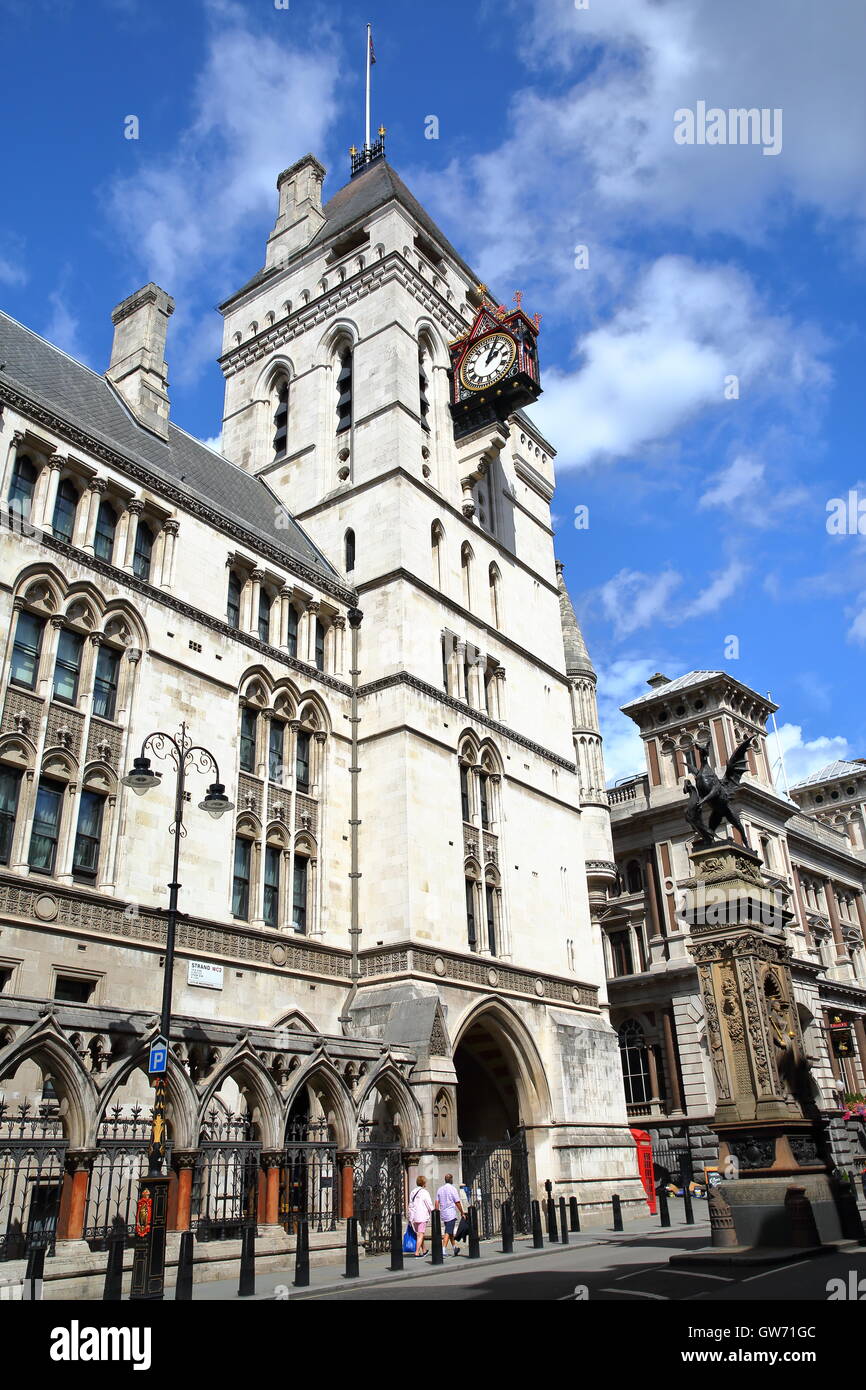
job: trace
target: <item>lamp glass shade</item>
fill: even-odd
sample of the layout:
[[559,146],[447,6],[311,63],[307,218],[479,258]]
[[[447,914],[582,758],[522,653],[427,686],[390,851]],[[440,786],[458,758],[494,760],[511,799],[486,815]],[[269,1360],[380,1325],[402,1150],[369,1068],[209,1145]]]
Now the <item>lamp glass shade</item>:
[[234,809],[234,805],[225,795],[224,785],[220,783],[213,783],[208,789],[204,800],[199,803],[199,808],[207,812],[215,819],[227,812]]
[[161,773],[152,770],[149,758],[143,757],[134,758],[132,770],[121,780],[123,785],[129,787],[135,792],[140,795],[144,793],[153,787],[159,785],[161,778]]

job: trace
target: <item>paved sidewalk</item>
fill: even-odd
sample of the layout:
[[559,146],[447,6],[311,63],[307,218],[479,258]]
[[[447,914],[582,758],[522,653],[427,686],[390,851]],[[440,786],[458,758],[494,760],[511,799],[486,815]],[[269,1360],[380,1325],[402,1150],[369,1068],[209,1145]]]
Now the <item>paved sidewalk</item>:
[[[404,1270],[390,1271],[390,1255],[360,1257],[360,1278],[347,1281],[342,1274],[343,1264],[314,1265],[315,1251],[311,1254],[310,1286],[302,1289],[294,1288],[294,1263],[279,1271],[257,1272],[255,1297],[246,1301],[264,1301],[312,1298],[322,1294],[395,1284],[423,1276],[435,1276],[446,1279],[453,1270],[470,1268],[478,1271],[491,1266],[514,1263],[544,1255],[552,1257],[570,1250],[603,1245],[628,1245],[652,1237],[675,1244],[685,1236],[698,1237],[709,1244],[710,1230],[706,1209],[695,1203],[695,1225],[685,1225],[680,1207],[671,1207],[671,1229],[661,1228],[658,1216],[628,1222],[623,1233],[616,1232],[610,1227],[592,1227],[579,1233],[569,1233],[569,1244],[545,1242],[543,1250],[533,1248],[531,1237],[515,1237],[513,1255],[503,1255],[499,1239],[481,1242],[479,1260],[469,1261],[466,1251],[457,1257],[445,1252],[442,1266],[432,1266],[430,1256],[420,1259],[410,1255],[404,1255]],[[237,1298],[237,1278],[197,1283],[192,1296],[197,1301],[230,1301]],[[166,1291],[166,1299],[174,1299],[174,1289]]]

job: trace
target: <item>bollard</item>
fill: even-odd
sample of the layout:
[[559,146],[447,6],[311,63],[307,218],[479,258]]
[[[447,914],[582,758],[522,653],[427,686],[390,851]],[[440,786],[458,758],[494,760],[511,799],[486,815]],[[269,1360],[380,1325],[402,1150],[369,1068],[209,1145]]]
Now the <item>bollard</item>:
[[544,1242],[541,1219],[540,1204],[537,1200],[533,1200],[531,1204],[533,1245],[534,1248],[543,1248]]
[[552,1243],[558,1243],[557,1219],[555,1201],[552,1196],[548,1196],[546,1203],[547,1213],[547,1226],[548,1240]]
[[309,1233],[309,1224],[307,1219],[298,1220],[296,1239],[296,1253],[294,1287],[308,1287],[310,1282]]
[[803,1187],[790,1185],[787,1189],[784,1204],[785,1212],[789,1225],[789,1233],[791,1245],[798,1248],[806,1248],[819,1246],[821,1242],[811,1204]]
[[345,1279],[359,1278],[358,1222],[356,1217],[348,1217],[346,1223]]
[[441,1214],[439,1210],[434,1210],[431,1215],[431,1265],[443,1265],[442,1231],[441,1224]]
[[122,1291],[123,1268],[126,1232],[124,1227],[123,1232],[118,1235],[113,1233],[109,1239],[108,1256],[102,1301],[122,1301]]
[[559,1197],[559,1215],[560,1237],[562,1244],[568,1244],[569,1238],[565,1196]]
[[683,1154],[681,1159],[680,1183],[682,1188],[685,1219],[686,1224],[693,1225],[695,1221],[692,1196],[690,1187],[693,1177],[693,1166],[690,1154]]
[[468,1215],[469,1225],[468,1248],[468,1259],[478,1259],[480,1256],[477,1208],[473,1205],[469,1207]]
[[238,1292],[238,1297],[249,1297],[255,1295],[255,1249],[256,1227],[251,1221],[243,1226],[241,1234],[241,1253]]
[[843,1238],[864,1243],[864,1231],[858,1207],[854,1186],[849,1182],[838,1179],[834,1173],[831,1177],[831,1188]]
[[399,1213],[393,1213],[391,1219],[391,1261],[388,1269],[393,1272],[402,1271],[404,1267],[403,1258],[403,1219]]
[[669,1228],[671,1223],[667,1192],[663,1183],[658,1190],[660,1223],[663,1228]]
[[683,1198],[685,1217],[685,1223],[689,1225],[693,1225],[695,1221],[693,1206],[692,1196],[687,1183],[683,1184]]
[[576,1196],[571,1196],[569,1200],[570,1220],[570,1231],[579,1233],[581,1229],[580,1224],[578,1200]]
[[613,1227],[614,1231],[623,1231],[623,1225],[621,1205],[621,1197],[617,1194],[613,1194],[611,1199],[613,1218]]
[[188,1301],[192,1300],[193,1280],[193,1231],[184,1231],[181,1235],[175,1290],[175,1301]]
[[502,1253],[508,1254],[513,1253],[513,1245],[514,1233],[513,1220],[511,1212],[511,1202],[507,1200],[502,1203],[501,1211],[502,1219],[501,1223]]
[[[39,1244],[36,1248],[29,1250],[25,1275],[25,1287],[21,1296],[29,1301],[39,1301],[42,1297],[42,1291],[46,1250],[44,1244]],[[120,1292],[116,1296],[120,1298]]]

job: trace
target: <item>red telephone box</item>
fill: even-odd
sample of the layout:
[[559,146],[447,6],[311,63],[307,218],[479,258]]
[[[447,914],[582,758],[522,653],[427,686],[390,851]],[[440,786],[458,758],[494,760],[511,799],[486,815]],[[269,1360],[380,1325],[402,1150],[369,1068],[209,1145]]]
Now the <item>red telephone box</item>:
[[657,1204],[654,1182],[654,1164],[652,1150],[652,1142],[649,1133],[643,1130],[632,1128],[631,1133],[636,1145],[639,1172],[646,1195],[650,1213],[655,1216]]

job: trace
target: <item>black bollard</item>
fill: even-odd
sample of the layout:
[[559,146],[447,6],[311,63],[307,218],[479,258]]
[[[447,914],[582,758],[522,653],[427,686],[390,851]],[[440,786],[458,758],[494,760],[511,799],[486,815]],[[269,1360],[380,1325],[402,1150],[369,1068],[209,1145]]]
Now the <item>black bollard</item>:
[[256,1226],[251,1222],[243,1226],[241,1234],[241,1253],[238,1292],[238,1297],[249,1297],[255,1295],[255,1248]]
[[194,1240],[192,1231],[184,1231],[181,1236],[176,1279],[175,1294],[175,1301],[188,1301],[192,1300],[193,1282],[193,1264]]
[[560,1236],[562,1244],[568,1244],[568,1226],[566,1204],[566,1200],[564,1196],[559,1197],[559,1214]]
[[[37,1301],[42,1299],[42,1289],[46,1251],[44,1244],[40,1244],[35,1248],[31,1249],[28,1255],[25,1277],[25,1286],[22,1297],[30,1301]],[[120,1293],[116,1296],[120,1299]]]
[[348,1217],[346,1224],[345,1279],[359,1278],[359,1260],[358,1227],[357,1217]]
[[431,1265],[443,1265],[442,1229],[440,1211],[434,1210],[431,1215]]
[[503,1202],[501,1209],[501,1224],[502,1252],[507,1254],[513,1252],[514,1226],[511,1211],[511,1202],[507,1200]]
[[663,1228],[669,1228],[671,1223],[667,1192],[663,1183],[658,1190],[659,1205],[660,1223]]
[[391,1219],[391,1245],[390,1249],[391,1261],[389,1268],[392,1272],[402,1271],[404,1267],[403,1256],[403,1227],[402,1216],[398,1213],[393,1213]]
[[611,1199],[613,1218],[613,1227],[614,1231],[623,1232],[623,1224],[621,1204],[621,1197],[617,1194],[613,1194]]
[[307,1219],[300,1219],[297,1224],[295,1274],[294,1287],[308,1287],[310,1282],[309,1231],[309,1224]]
[[580,1233],[580,1222],[578,1200],[576,1196],[572,1196],[569,1200],[570,1222],[570,1231]]
[[469,1226],[468,1245],[468,1259],[476,1259],[480,1258],[478,1223],[477,1209],[474,1205],[470,1205],[468,1213]]
[[126,1234],[125,1229],[119,1235],[112,1233],[108,1245],[108,1258],[103,1293],[103,1301],[122,1301],[123,1266]]
[[558,1243],[557,1219],[555,1202],[552,1196],[548,1196],[546,1204],[547,1212],[547,1224],[548,1240],[552,1243]]
[[531,1204],[533,1247],[537,1249],[543,1247],[544,1241],[541,1218],[540,1204],[537,1200],[533,1200]]
[[692,1225],[695,1223],[692,1196],[687,1182],[683,1183],[683,1198],[685,1218],[685,1224]]

